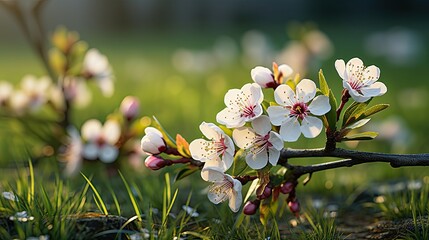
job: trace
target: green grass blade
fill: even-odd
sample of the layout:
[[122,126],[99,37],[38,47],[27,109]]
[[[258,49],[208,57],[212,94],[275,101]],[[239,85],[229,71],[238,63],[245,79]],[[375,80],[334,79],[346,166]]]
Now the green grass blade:
[[108,212],[106,207],[100,195],[95,187],[87,177],[82,173],[81,174],[89,185],[93,191],[95,195],[95,197],[101,206],[102,212],[106,215],[108,215]]
[[118,171],[121,178],[125,186],[132,204],[133,208],[135,212],[138,217],[138,219],[141,223],[142,220],[141,215],[142,215],[140,210],[135,199],[134,195],[131,190],[129,186],[129,185],[120,171]]

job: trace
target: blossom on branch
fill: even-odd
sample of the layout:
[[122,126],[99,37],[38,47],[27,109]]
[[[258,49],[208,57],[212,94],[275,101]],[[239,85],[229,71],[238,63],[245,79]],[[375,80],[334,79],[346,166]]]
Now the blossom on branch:
[[241,89],[232,89],[227,92],[224,98],[224,102],[227,107],[217,114],[216,119],[218,123],[225,125],[229,128],[241,127],[246,123],[244,122],[249,122],[255,119],[261,115],[263,111],[261,104],[263,100],[263,95],[261,87],[257,83],[249,84],[244,85]]
[[141,139],[141,147],[144,153],[148,154],[149,155],[155,155],[159,154],[163,152],[167,149],[166,143],[161,132],[157,129],[153,127],[148,127],[144,130],[146,135]]
[[327,113],[331,108],[328,97],[323,95],[316,96],[316,86],[314,82],[308,79],[303,79],[297,84],[295,93],[288,85],[282,85],[275,89],[275,102],[281,106],[270,106],[267,110],[272,124],[276,126],[280,126],[280,135],[284,141],[292,142],[298,140],[301,133],[308,138],[313,138],[319,135],[322,129],[323,125],[322,121],[317,116],[321,116]]
[[208,140],[202,139],[197,139],[191,142],[189,146],[192,158],[199,161],[207,163],[204,166],[214,166],[218,167],[224,171],[228,170],[232,166],[235,150],[233,142],[229,136],[224,133],[225,132],[213,123],[207,123],[203,122],[200,126],[200,129],[203,134]]
[[280,151],[284,145],[280,135],[272,130],[271,132],[272,127],[268,116],[263,115],[253,121],[252,122],[252,128],[246,127],[237,128],[233,132],[233,139],[237,146],[241,148],[246,150],[246,163],[253,169],[260,169],[266,166],[269,161],[274,167],[277,163],[280,155]]
[[345,64],[344,60],[340,59],[335,61],[335,67],[339,75],[343,80],[343,87],[348,90],[351,97],[357,102],[367,102],[370,98],[383,95],[387,92],[387,88],[383,82],[377,82],[380,76],[380,69],[374,65],[366,67],[363,64],[362,60],[358,58],[353,58]]
[[114,120],[107,120],[103,126],[100,121],[95,119],[91,119],[84,123],[81,130],[82,137],[86,140],[86,144],[84,145],[82,154],[85,159],[92,160],[98,159],[105,163],[111,163],[115,161],[119,154],[119,150],[115,145],[119,139],[121,134],[121,130],[120,126],[118,122]]
[[113,81],[114,78],[111,67],[106,56],[102,54],[96,49],[90,49],[86,54],[83,61],[83,75],[88,79],[94,79],[104,96],[108,97],[112,96],[114,90]]
[[229,200],[229,207],[233,212],[237,212],[240,208],[242,201],[242,194],[241,192],[242,186],[241,182],[233,178],[229,175],[224,173],[221,169],[214,167],[206,167],[202,169],[202,173],[206,174],[208,176],[207,181],[214,183],[209,187],[208,197],[211,202],[215,204]]
[[274,73],[269,69],[265,67],[259,66],[256,67],[251,70],[251,77],[255,83],[259,84],[262,88],[275,88],[282,84],[283,79],[288,77],[292,75],[293,71],[292,69],[289,65],[283,64],[279,66],[275,63],[273,63],[273,69]]

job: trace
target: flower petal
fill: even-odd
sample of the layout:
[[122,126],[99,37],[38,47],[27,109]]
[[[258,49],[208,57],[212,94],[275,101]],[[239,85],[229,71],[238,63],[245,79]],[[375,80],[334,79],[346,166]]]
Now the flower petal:
[[119,140],[121,133],[121,128],[118,122],[114,120],[107,120],[104,124],[103,128],[102,129],[102,133],[104,140],[113,145],[114,144]]
[[297,84],[296,89],[296,97],[299,102],[303,102],[306,103],[308,102],[315,97],[316,91],[316,87],[315,83],[311,80],[307,79],[303,79]]
[[329,110],[330,112],[331,107],[329,103],[329,99],[327,96],[323,95],[318,95],[320,96],[315,97],[309,106],[309,111],[313,114],[319,116],[326,114]]
[[[219,158],[215,158],[217,159],[210,160],[205,162],[204,167],[201,171],[201,176],[203,180],[208,181],[214,182],[214,179],[222,179],[218,174],[222,173],[228,169],[225,165],[225,164],[226,163]],[[218,171],[207,170],[210,169],[217,169]]]
[[82,155],[85,159],[90,160],[96,160],[98,158],[99,150],[98,146],[96,144],[89,142],[91,143],[86,144],[83,146]]
[[199,161],[204,162],[207,160],[208,160],[208,152],[206,148],[207,145],[211,144],[211,141],[209,141],[202,139],[196,139],[191,142],[189,146],[189,149],[191,153],[192,158]]
[[286,78],[292,75],[293,71],[293,70],[289,65],[285,64],[280,64],[282,65],[278,66],[278,71],[282,73],[283,78]]
[[269,163],[274,166],[276,166],[280,156],[280,151],[274,148],[269,148]]
[[221,132],[223,132],[219,127],[212,123],[208,123],[204,122],[200,124],[200,130],[203,134],[206,137],[211,140],[219,140],[220,138]]
[[[214,166],[204,166],[204,167],[201,171],[201,173],[203,180],[211,182],[222,182],[224,179],[225,174],[223,173],[222,169],[219,168]],[[204,178],[203,176],[204,174]]]
[[254,83],[248,83],[243,86],[241,90],[243,95],[242,97],[243,99],[249,101],[249,103],[253,104],[257,103],[261,103],[263,100],[263,93],[261,88],[258,84]]
[[281,125],[280,130],[280,135],[284,141],[291,142],[297,141],[300,135],[301,135],[301,131],[299,122],[297,118],[293,117],[288,117],[285,122]]
[[283,84],[279,86],[278,86],[274,92],[275,102],[282,106],[293,106],[295,102],[295,92],[287,85]]
[[323,125],[322,121],[318,118],[317,117],[307,116],[302,121],[300,129],[304,136],[308,138],[313,138],[319,135],[322,129]]
[[99,160],[105,163],[111,163],[115,161],[118,155],[119,151],[117,148],[109,144],[104,144],[99,150]]
[[276,126],[280,126],[284,121],[286,121],[287,116],[290,114],[290,110],[282,106],[269,106],[267,110],[271,123]]
[[356,76],[360,74],[364,67],[362,60],[358,58],[353,58],[349,60],[346,65],[346,74],[348,79],[347,80],[353,77],[354,74]]
[[241,127],[242,126],[246,123],[245,122],[240,116],[239,112],[233,109],[227,108],[225,108],[216,115],[216,119],[218,123],[222,124],[229,128]]
[[256,135],[253,129],[246,127],[242,127],[240,128],[234,129],[233,134],[233,138],[235,143],[239,148],[243,149],[247,149],[253,145],[253,142],[256,137]]
[[268,152],[266,151],[262,151],[255,155],[248,153],[250,154],[246,155],[246,162],[249,167],[256,170],[261,169],[267,165],[268,159]]
[[363,74],[362,79],[366,85],[370,85],[377,81],[379,79],[380,75],[380,69],[377,67],[373,65],[367,67],[363,70]]
[[270,120],[268,116],[262,115],[264,116],[261,116],[252,121],[252,127],[257,134],[261,136],[264,136],[271,131],[272,127],[271,128]]
[[387,92],[387,88],[384,83],[380,82],[377,82],[373,84],[372,85],[361,88],[361,91],[364,96],[369,97],[373,97],[382,95]]
[[337,72],[342,79],[346,79],[345,68],[345,63],[343,59],[340,59],[335,61],[335,67],[337,71]]
[[[238,180],[234,179],[234,191],[232,191],[229,197],[229,204],[228,204],[230,208],[233,212],[238,212],[241,206],[242,202],[241,184]],[[240,186],[239,189],[241,190],[236,190],[237,187],[235,186]]]
[[81,134],[84,139],[92,141],[99,137],[99,136],[101,133],[102,125],[100,121],[96,119],[93,119],[86,121],[81,128]]
[[263,87],[267,87],[269,84],[274,82],[273,73],[267,68],[259,66],[257,66],[251,70],[251,77],[255,83],[256,83]]
[[272,131],[271,130],[269,139],[268,141],[274,146],[271,146],[275,149],[280,150],[284,148],[284,143],[281,137],[278,133]]
[[239,114],[238,110],[229,108],[225,108],[216,115],[216,118],[217,122],[226,126],[229,128],[240,127],[244,125],[245,123],[245,121],[240,116],[240,112]]
[[212,190],[217,185],[212,185],[209,187],[209,191],[207,196],[210,201],[215,204],[219,204],[219,203],[224,201],[227,197],[228,199],[228,194],[227,192]]

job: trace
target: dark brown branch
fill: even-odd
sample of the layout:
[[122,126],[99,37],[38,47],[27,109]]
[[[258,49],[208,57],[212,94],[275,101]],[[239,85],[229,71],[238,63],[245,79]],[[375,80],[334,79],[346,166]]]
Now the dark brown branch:
[[[370,152],[366,152],[337,148],[331,151],[327,151],[324,149],[283,149],[280,156],[279,164],[284,166],[294,171],[295,175],[298,177],[304,174],[342,167],[349,167],[365,163],[380,162],[385,162],[390,164],[394,168],[409,166],[429,166],[429,153],[415,154],[393,154]],[[287,159],[292,158],[309,158],[312,157],[329,157],[344,158],[340,160],[324,163],[305,166],[298,166],[292,165],[287,162]]]

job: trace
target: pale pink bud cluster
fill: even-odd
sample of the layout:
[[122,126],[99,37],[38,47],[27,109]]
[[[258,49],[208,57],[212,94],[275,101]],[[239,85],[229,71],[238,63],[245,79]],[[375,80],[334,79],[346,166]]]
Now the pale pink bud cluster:
[[129,121],[135,118],[139,113],[140,104],[138,98],[133,96],[126,96],[121,103],[120,108],[121,113],[123,114],[125,118]]

